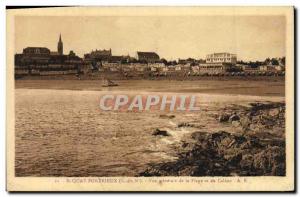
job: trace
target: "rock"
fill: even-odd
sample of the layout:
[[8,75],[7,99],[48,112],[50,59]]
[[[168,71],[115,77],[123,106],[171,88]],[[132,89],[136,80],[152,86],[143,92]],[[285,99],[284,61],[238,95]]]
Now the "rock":
[[189,143],[185,142],[183,142],[181,146],[183,148],[184,148],[188,147]]
[[183,169],[179,170],[178,175],[179,176],[191,176],[195,174],[195,170],[196,172],[198,168],[198,166],[187,166],[183,167]]
[[238,115],[234,114],[230,116],[229,119],[230,122],[235,121],[239,121],[240,119],[240,117]]
[[229,120],[230,116],[229,114],[221,114],[219,117],[219,122],[227,122]]
[[178,128],[185,127],[199,128],[200,129],[204,127],[204,126],[198,123],[194,123],[182,122],[183,123],[179,123],[177,126]]
[[256,131],[259,131],[259,125],[257,124],[250,124],[249,127],[250,130],[258,132]]
[[283,163],[279,163],[281,164],[274,165],[272,168],[271,174],[277,176],[285,176],[285,165]]
[[207,138],[209,133],[207,132],[203,132],[200,131],[192,133],[192,136],[191,134],[192,139],[193,139],[200,142],[200,141],[208,139]]
[[240,120],[240,124],[242,125],[244,129],[249,129],[249,127],[251,123],[251,122],[250,118],[246,117],[242,117]]
[[[170,162],[155,164],[141,174],[143,176],[285,176],[286,172],[285,159],[285,146],[284,139],[275,143],[271,136],[260,136],[256,133],[241,134],[231,133],[224,131],[220,131],[213,133],[209,132],[199,131],[192,134],[192,141],[188,143],[184,142],[178,154],[178,159],[174,161]],[[157,129],[154,135],[161,135],[165,136],[169,135],[167,131]]]
[[279,146],[275,146],[271,147],[266,148],[268,149],[263,150],[258,153],[254,155],[254,167],[259,170],[261,170],[264,174],[276,176],[285,174],[285,153],[284,148],[278,147]]
[[229,162],[227,162],[231,165],[235,166],[239,165],[239,164],[242,159],[242,153],[237,154],[235,155],[230,158],[228,158]]
[[219,142],[218,145],[219,147],[220,145],[226,147],[231,147],[235,142],[235,140],[229,137],[226,138],[222,139],[224,140],[221,140],[220,144]]
[[220,132],[212,133],[211,136],[212,140],[217,141],[219,141],[230,136],[231,134],[225,131],[218,131]]
[[249,169],[253,168],[253,159],[254,161],[253,155],[249,154],[246,154],[242,156],[242,161],[241,159],[240,165],[243,170],[251,170]]
[[215,163],[214,166],[217,167],[221,167],[222,165],[218,163]]
[[233,121],[231,122],[234,127],[238,127],[241,126],[240,122],[238,121]]
[[164,136],[170,136],[170,134],[165,130],[156,129],[152,134],[152,135],[159,136],[157,135]]
[[175,118],[175,115],[162,114],[158,117],[165,119],[171,119]]
[[177,126],[178,128],[185,127],[189,124],[184,122],[183,123],[179,123]]
[[278,116],[280,112],[280,109],[278,108],[273,109],[269,110],[269,115],[273,117],[276,116]]

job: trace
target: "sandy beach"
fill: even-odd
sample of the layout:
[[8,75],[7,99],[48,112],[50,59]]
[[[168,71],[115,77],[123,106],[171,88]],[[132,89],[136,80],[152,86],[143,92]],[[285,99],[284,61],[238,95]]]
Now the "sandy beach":
[[224,77],[220,78],[205,78],[201,80],[188,80],[184,81],[174,80],[118,80],[114,81],[120,86],[107,88],[101,86],[103,80],[38,80],[40,79],[32,80],[15,80],[15,86],[18,90],[19,88],[28,89],[46,89],[69,90],[82,90],[105,91],[114,91],[118,90],[125,91],[133,91],[166,92],[189,93],[200,93],[223,94],[248,95],[261,96],[285,96],[285,82],[283,77],[268,77],[263,79],[262,77],[256,78],[257,77],[245,78],[231,78]]

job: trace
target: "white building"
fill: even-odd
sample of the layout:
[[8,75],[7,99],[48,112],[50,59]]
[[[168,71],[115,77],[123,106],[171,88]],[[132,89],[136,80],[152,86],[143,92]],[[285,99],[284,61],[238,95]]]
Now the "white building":
[[218,63],[220,64],[214,63],[207,64],[207,63],[205,64],[200,64],[199,67],[199,72],[202,73],[213,73],[215,74],[227,72],[227,70],[231,68],[231,66],[229,65]]
[[249,73],[261,71],[261,68],[259,67],[252,67],[249,65],[242,65],[241,67],[243,71],[248,73],[251,72]]
[[230,63],[235,65],[237,61],[237,57],[236,54],[224,53],[215,53],[211,54],[208,54],[206,57],[206,63]]
[[178,64],[176,65],[175,66],[175,71],[181,71],[183,66],[184,65]]
[[193,72],[194,73],[199,73],[200,68],[198,67],[200,66],[192,66],[191,69]]
[[282,65],[276,65],[275,68],[277,71],[284,71],[285,69],[286,68]]
[[275,71],[275,67],[271,65],[261,65],[260,67],[259,65],[259,70],[262,71]]

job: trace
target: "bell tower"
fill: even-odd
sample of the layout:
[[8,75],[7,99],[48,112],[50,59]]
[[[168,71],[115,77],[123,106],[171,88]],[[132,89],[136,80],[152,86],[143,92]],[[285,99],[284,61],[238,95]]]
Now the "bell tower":
[[61,34],[60,33],[59,40],[57,47],[57,52],[58,50],[59,55],[63,55],[63,43],[61,38]]

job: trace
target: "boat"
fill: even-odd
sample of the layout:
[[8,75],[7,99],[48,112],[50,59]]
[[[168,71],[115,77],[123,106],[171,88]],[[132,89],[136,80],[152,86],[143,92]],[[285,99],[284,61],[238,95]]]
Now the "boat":
[[102,86],[103,87],[109,87],[114,86],[118,86],[118,84],[108,79],[103,79]]

